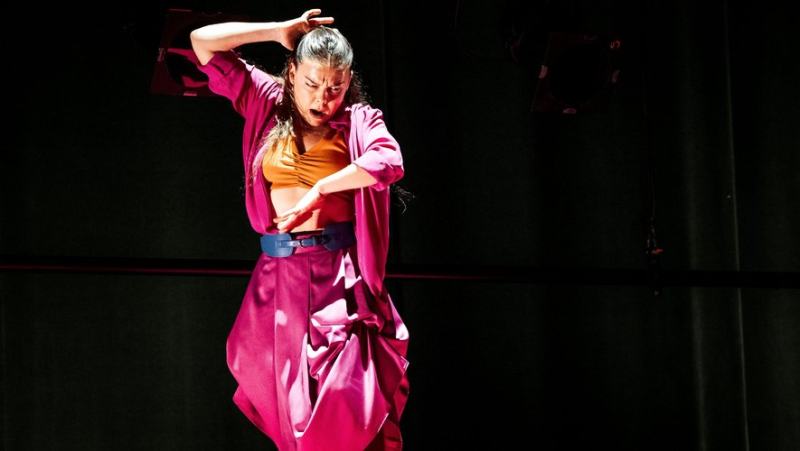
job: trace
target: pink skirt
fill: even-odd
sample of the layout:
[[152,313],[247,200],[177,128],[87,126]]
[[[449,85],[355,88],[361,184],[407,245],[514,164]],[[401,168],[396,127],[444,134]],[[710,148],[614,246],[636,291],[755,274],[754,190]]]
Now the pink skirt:
[[331,252],[320,246],[311,249],[300,248],[291,257],[275,258],[262,254],[257,264],[227,342],[227,364],[238,384],[233,400],[244,414],[283,451],[338,451],[402,449],[399,420],[408,395],[406,343],[396,343],[390,331],[381,331],[383,322],[374,308],[376,301],[361,277],[356,258],[356,247]]

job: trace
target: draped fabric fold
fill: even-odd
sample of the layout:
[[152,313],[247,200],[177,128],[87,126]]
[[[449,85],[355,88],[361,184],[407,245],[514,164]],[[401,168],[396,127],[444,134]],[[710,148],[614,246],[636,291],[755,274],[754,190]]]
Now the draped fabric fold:
[[[378,434],[387,419],[396,424],[407,399],[406,359],[393,345],[391,336],[381,334],[378,327],[380,321],[370,305],[376,302],[360,275],[354,250],[328,251],[323,249],[309,252],[302,252],[286,258],[272,258],[265,255],[259,260],[227,343],[229,368],[239,384],[233,400],[250,420],[272,439],[281,450],[300,450],[348,451],[365,449]],[[398,432],[380,440],[400,443]]]

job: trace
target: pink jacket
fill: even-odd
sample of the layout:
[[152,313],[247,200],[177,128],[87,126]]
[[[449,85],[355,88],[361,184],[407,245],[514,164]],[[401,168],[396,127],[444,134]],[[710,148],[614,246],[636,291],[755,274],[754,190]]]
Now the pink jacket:
[[[404,173],[402,156],[398,144],[386,127],[381,111],[365,104],[344,105],[329,122],[332,127],[343,131],[350,153],[351,161],[367,171],[378,181],[376,185],[355,190],[355,230],[357,238],[358,258],[362,276],[379,303],[377,307],[385,323],[380,326],[382,333],[392,335],[403,342],[407,339],[407,331],[394,308],[384,286],[385,270],[389,241],[390,185],[402,178]],[[244,61],[234,51],[218,52],[205,66],[197,65],[209,78],[209,90],[231,100],[234,108],[245,120],[243,132],[243,157],[246,185],[246,208],[253,229],[259,234],[274,233],[276,228],[272,220],[274,212],[269,201],[269,190],[262,177],[255,177],[255,182],[250,184],[252,161],[258,150],[259,143],[275,124],[276,107],[283,94],[283,87],[264,71]]]

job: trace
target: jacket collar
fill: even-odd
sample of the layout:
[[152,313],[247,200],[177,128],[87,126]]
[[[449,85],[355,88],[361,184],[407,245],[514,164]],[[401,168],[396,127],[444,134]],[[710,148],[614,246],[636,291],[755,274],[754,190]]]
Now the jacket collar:
[[337,113],[328,121],[329,125],[333,128],[340,131],[345,131],[349,129],[350,123],[350,114],[352,110],[352,105],[343,105],[339,109]]

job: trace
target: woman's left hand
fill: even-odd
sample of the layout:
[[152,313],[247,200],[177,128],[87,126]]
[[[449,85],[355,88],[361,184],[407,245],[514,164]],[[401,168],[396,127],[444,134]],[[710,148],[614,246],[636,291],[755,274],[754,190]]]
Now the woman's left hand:
[[277,225],[280,233],[286,233],[307,220],[313,211],[319,209],[324,199],[325,195],[319,192],[318,186],[314,186],[300,199],[294,207],[282,213],[273,220]]
[[321,9],[310,9],[303,13],[301,17],[284,22],[284,26],[279,29],[280,32],[278,40],[283,46],[289,50],[294,50],[295,46],[302,36],[309,32],[311,29],[321,25],[331,25],[335,20],[331,17],[313,17],[321,14]]

